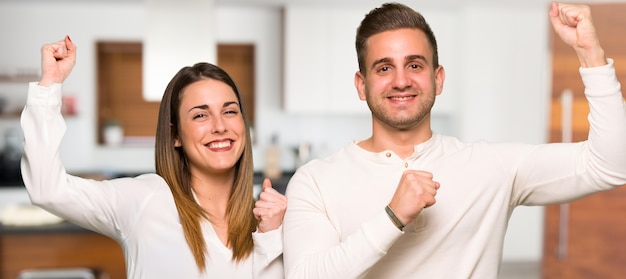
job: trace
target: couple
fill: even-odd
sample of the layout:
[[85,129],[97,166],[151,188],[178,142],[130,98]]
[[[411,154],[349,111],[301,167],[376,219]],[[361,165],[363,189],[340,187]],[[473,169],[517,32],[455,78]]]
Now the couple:
[[161,103],[156,138],[156,174],[98,182],[67,175],[57,153],[65,127],[60,111],[61,84],[75,63],[76,48],[69,39],[42,46],[42,81],[30,84],[27,104],[21,117],[25,138],[22,171],[32,202],[74,223],[116,239],[124,249],[128,278],[497,278],[507,220],[517,205],[540,205],[564,202],[626,184],[626,111],[611,59],[606,58],[599,42],[588,6],[553,3],[549,15],[555,32],[576,51],[581,65],[580,71],[591,110],[589,139],[583,142],[534,145],[516,144],[465,143],[430,131],[430,110],[443,87],[445,71],[438,61],[436,38],[422,15],[401,4],[386,3],[366,15],[357,31],[356,45],[359,68],[354,81],[360,98],[366,101],[372,113],[373,136],[350,144],[327,158],[312,161],[297,170],[289,184],[285,198],[274,190],[266,179],[258,202],[252,199],[252,167],[250,139],[237,88],[225,72],[205,62],[181,69],[167,86]]

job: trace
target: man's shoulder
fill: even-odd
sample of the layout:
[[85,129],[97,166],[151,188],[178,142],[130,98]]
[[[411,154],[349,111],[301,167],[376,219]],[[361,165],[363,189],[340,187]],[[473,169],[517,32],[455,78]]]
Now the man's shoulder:
[[335,170],[340,171],[346,163],[351,161],[353,151],[348,150],[350,149],[349,144],[339,149],[320,157],[312,159],[297,169],[296,173],[316,174],[321,173],[329,173]]

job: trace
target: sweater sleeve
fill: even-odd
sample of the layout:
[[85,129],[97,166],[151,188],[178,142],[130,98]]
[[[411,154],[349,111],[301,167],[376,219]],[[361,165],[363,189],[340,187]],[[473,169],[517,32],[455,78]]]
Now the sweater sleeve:
[[[59,147],[66,128],[65,123],[60,111],[62,86],[58,84],[54,84],[49,87],[43,87],[34,82],[29,84],[29,90],[26,104],[21,115],[21,125],[24,135],[24,152],[21,163],[22,176],[27,190],[32,203],[68,221],[88,229],[119,239],[123,230],[119,223],[132,224],[133,213],[125,208],[119,208],[117,189],[130,180],[106,181],[97,181],[78,177],[67,174],[59,156]],[[118,209],[125,212],[122,217],[114,215]]]
[[[384,208],[381,207],[379,213],[374,215],[357,230],[350,235],[343,236],[329,219],[326,213],[324,200],[317,188],[313,177],[307,173],[306,166],[300,168],[292,177],[287,188],[288,205],[284,223],[284,254],[286,278],[357,278],[363,274],[384,256],[392,245],[403,233],[396,228],[386,214]],[[349,206],[348,200],[344,206]]]
[[608,190],[626,184],[626,111],[620,85],[617,79],[612,59],[608,59],[608,64],[604,66],[591,68],[581,68],[580,72],[585,88],[585,95],[588,101],[590,111],[588,117],[590,126],[588,139],[582,142],[570,143],[557,143],[541,145],[535,148],[524,157],[516,173],[514,189],[514,203],[528,205],[541,205],[566,202],[600,191]]
[[253,260],[254,278],[262,278],[273,279],[284,278],[283,269],[283,260],[282,256],[283,252],[283,241],[282,236],[283,232],[283,228],[281,225],[278,229],[264,233],[255,232],[253,233],[254,247]]
[[617,79],[612,58],[606,66],[595,68],[581,68],[580,70],[585,86],[585,94],[589,102],[590,112],[588,116],[590,127],[587,145],[589,145],[588,158],[585,162],[585,171],[589,173],[593,182],[601,184],[606,184],[614,187],[626,184],[626,110],[620,84]]

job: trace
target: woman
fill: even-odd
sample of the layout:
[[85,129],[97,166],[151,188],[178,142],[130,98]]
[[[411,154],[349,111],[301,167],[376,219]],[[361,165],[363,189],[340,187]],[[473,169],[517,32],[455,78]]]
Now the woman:
[[124,178],[102,181],[87,180],[67,174],[60,160],[58,148],[66,127],[60,111],[61,99],[61,85],[75,64],[76,48],[68,36],[64,40],[42,46],[42,76],[39,83],[30,83],[28,98],[21,119],[25,140],[22,168],[24,182],[33,203],[73,223],[108,236],[119,242],[124,252],[128,278],[282,278],[282,220],[286,207],[286,198],[272,188],[269,180],[265,179],[259,200],[255,203],[252,193],[253,170],[250,135],[241,105],[240,96],[232,79],[221,69],[206,62],[181,69],[170,82],[161,101],[155,145],[156,174],[146,174],[133,178]]

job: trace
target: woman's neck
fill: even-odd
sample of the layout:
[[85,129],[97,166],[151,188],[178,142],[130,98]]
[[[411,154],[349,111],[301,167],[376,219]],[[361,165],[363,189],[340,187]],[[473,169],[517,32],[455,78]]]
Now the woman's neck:
[[209,213],[210,216],[217,218],[216,221],[224,218],[225,216],[227,204],[231,193],[234,182],[234,171],[222,174],[210,174],[192,175],[191,185],[197,200],[202,208]]

